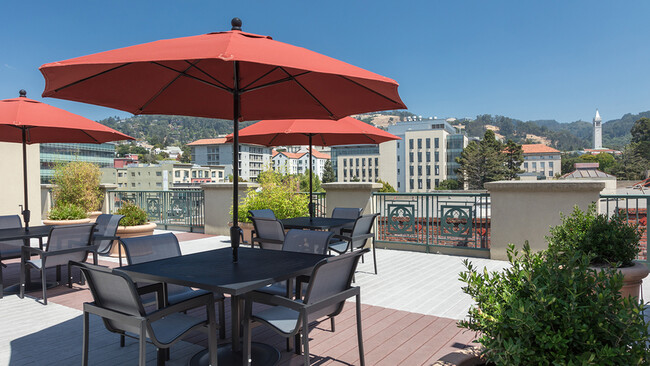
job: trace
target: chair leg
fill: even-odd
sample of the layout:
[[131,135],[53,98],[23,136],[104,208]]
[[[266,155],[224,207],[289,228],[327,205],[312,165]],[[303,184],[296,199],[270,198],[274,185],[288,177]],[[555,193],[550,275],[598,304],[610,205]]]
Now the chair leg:
[[157,348],[157,366],[163,366],[165,365],[166,357],[165,349],[163,348]]
[[225,299],[218,302],[219,312],[219,319],[218,323],[219,329],[219,338],[223,340],[224,339],[226,338],[226,334],[225,309]]
[[252,305],[252,301],[246,301],[244,307],[243,328],[243,334],[242,338],[243,346],[242,355],[243,365],[251,365],[251,323]]
[[47,296],[46,292],[47,288],[46,275],[46,268],[44,267],[42,267],[40,273],[41,271],[41,279],[42,289],[43,301],[44,305],[47,305]]
[[[67,286],[70,288],[72,288],[72,269],[70,263],[68,263],[67,266],[67,278],[68,276]],[[83,278],[83,274],[81,277]]]
[[146,332],[145,325],[144,321],[140,323],[139,340],[139,366],[146,366]]
[[120,334],[120,347],[125,347],[125,336],[124,334]]
[[377,267],[377,263],[375,247],[375,241],[373,237],[372,244],[373,259],[375,274],[378,274]]
[[310,365],[309,351],[309,347],[308,326],[308,322],[306,314],[303,316],[302,335],[303,356],[304,360],[304,365]]
[[[58,285],[61,281],[61,265],[57,265],[56,268],[56,282]],[[69,275],[69,272],[68,273]]]
[[3,289],[4,291],[3,284],[3,272],[2,268],[6,266],[4,264],[0,262],[0,299],[4,298],[3,297]]
[[119,266],[122,267],[122,247],[121,242],[118,242],[118,254],[119,262]]
[[332,315],[332,317],[330,317],[331,325],[331,331],[334,332],[335,332],[335,319]]
[[[216,319],[214,307],[214,302],[206,305],[207,314],[208,322],[208,347],[210,358],[210,364],[217,366],[217,343],[216,334],[217,328]],[[220,325],[220,329],[224,329],[225,325]],[[219,303],[223,306],[223,301]]]
[[85,311],[84,310],[83,317],[83,329],[82,352],[82,366],[87,366],[88,364],[88,360],[89,338],[89,313]]
[[301,334],[299,331],[294,337],[294,342],[293,340],[294,346],[294,353],[298,355],[300,355],[302,352],[301,339]]
[[25,274],[26,268],[24,256],[21,260],[20,279],[20,283],[19,296],[21,299],[24,298],[25,282],[26,276]]
[[365,361],[363,345],[362,329],[361,316],[361,311],[360,294],[356,294],[356,311],[357,329],[358,345],[360,361],[360,365],[363,366],[365,365]]

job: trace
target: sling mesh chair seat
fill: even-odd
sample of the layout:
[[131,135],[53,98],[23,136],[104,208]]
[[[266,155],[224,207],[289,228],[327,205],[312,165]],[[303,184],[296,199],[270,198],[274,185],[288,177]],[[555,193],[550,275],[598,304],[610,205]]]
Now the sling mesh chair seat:
[[[128,264],[136,264],[174,257],[182,255],[179,243],[175,235],[171,233],[162,234],[120,239],[125,249]],[[205,290],[195,290],[189,287],[173,284],[168,284],[166,293],[167,301],[171,306],[197,296],[201,296],[209,292]],[[225,319],[224,298],[223,294],[214,294],[215,301],[218,302],[219,312],[219,321],[220,327],[219,331],[221,340],[225,338]],[[147,294],[142,297],[143,303],[147,304],[154,303],[157,299],[151,294]],[[151,283],[138,283],[138,285],[147,285]]]
[[357,218],[349,235],[335,235],[333,241],[329,246],[330,250],[340,254],[353,251],[364,248],[368,239],[372,239],[372,249],[375,274],[377,274],[377,268],[376,255],[374,241],[374,233],[372,233],[372,227],[378,214],[377,212],[376,214],[364,215]]
[[[360,217],[363,211],[363,208],[353,208],[341,207],[337,207],[333,210],[331,218],[351,219],[355,220]],[[354,222],[353,222],[340,226],[329,229],[337,235],[342,235],[349,234],[354,226]]]
[[[249,210],[248,213],[248,217],[251,222],[253,217],[262,218],[267,218],[276,220],[277,218],[274,213],[275,212],[271,209],[260,209],[256,210]],[[252,228],[251,233],[251,238],[252,239],[256,237],[256,230]],[[254,247],[254,242],[251,240],[251,243],[250,242],[251,247]],[[244,242],[243,239],[242,237],[242,242]]]
[[[358,347],[361,366],[365,364],[363,346],[361,320],[360,287],[352,287],[351,282],[360,256],[370,249],[359,251],[325,259],[319,262],[314,268],[303,300],[292,300],[285,297],[255,291],[245,295],[243,344],[244,352],[243,356],[244,364],[250,364],[251,340],[251,327],[258,325],[264,325],[269,327],[279,334],[290,339],[296,335],[296,353],[300,353],[300,343],[302,343],[304,365],[310,365],[308,332],[310,323],[324,317],[333,317],[341,313],[346,299],[356,296],[356,312]],[[252,311],[253,301],[273,306],[253,314]],[[302,342],[298,342],[301,334]]]
[[[163,292],[163,284],[156,284],[143,288],[137,288],[128,275],[118,269],[112,270],[108,268],[81,263],[75,263],[83,272],[88,282],[94,301],[83,305],[83,328],[82,365],[88,365],[89,338],[89,314],[94,314],[101,317],[106,328],[111,332],[139,339],[139,365],[144,366],[146,362],[146,341],[148,337],[158,349],[157,355],[158,365],[164,365],[165,360],[169,358],[169,354],[166,350],[193,330],[207,330],[210,359],[212,365],[217,365],[217,354],[216,325],[213,294],[209,292],[169,306],[146,313],[140,296],[143,292],[156,291],[157,296],[162,300]],[[202,306],[206,307],[207,319],[199,318],[181,313]]]
[[[120,220],[125,216],[123,215],[100,214],[96,220],[96,229],[94,237],[94,242],[97,246],[97,254],[108,255],[110,252],[114,244],[119,239],[116,235]],[[122,257],[120,249],[119,258],[119,263],[122,267]]]
[[265,217],[249,217],[253,223],[255,232],[255,236],[253,236],[251,245],[252,247],[257,243],[262,249],[281,250],[285,239],[285,232],[283,224],[279,220]]
[[[7,259],[12,259],[21,258],[23,240],[17,239],[15,240],[0,242],[0,299],[2,298],[4,289],[3,284],[3,272],[2,268],[7,266],[1,262]],[[22,222],[19,215],[6,215],[4,216],[0,216],[0,229],[18,228],[22,228]]]
[[[317,231],[292,229],[287,232],[281,250],[285,251],[318,254],[325,255],[328,249],[328,244],[333,236],[333,232],[323,231]],[[267,293],[289,297],[293,297],[294,293],[293,287],[286,281],[281,281],[257,290]],[[297,283],[306,282],[309,280],[307,276],[300,276]]]
[[[57,226],[50,231],[45,249],[34,248],[22,246],[22,254],[20,280],[20,298],[24,298],[26,276],[25,272],[26,268],[31,267],[40,271],[42,289],[43,303],[47,306],[46,281],[46,269],[56,267],[56,277],[58,283],[61,279],[61,266],[66,264],[68,277],[67,281],[68,287],[72,288],[72,278],[70,262],[84,262],[87,258],[89,252],[95,252],[97,246],[92,244],[92,235],[95,227],[95,223],[88,224]],[[31,259],[31,254],[37,254],[39,259]],[[92,258],[96,264],[97,259],[95,253]],[[80,281],[83,283],[83,276]]]

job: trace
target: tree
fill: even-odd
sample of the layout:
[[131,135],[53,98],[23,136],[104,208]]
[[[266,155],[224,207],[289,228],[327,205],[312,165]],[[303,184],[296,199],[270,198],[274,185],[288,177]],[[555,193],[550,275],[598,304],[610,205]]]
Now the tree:
[[336,175],[333,169],[331,162],[331,160],[327,160],[325,163],[324,168],[322,182],[325,183],[335,182],[336,180]]
[[631,148],[634,150],[635,154],[642,158],[642,162],[645,163],[646,167],[650,166],[650,119],[645,117],[636,121],[634,125],[631,130],[632,139],[631,140]]
[[513,180],[518,178],[518,174],[525,172],[521,167],[524,161],[523,152],[522,146],[516,143],[511,140],[508,140],[505,147],[504,152],[506,156],[506,164],[507,170],[506,175],[507,179]]
[[301,192],[310,192],[309,185],[309,178],[313,176],[312,183],[313,192],[319,192],[324,191],[321,186],[321,181],[317,174],[312,175],[310,169],[306,169],[304,174],[299,175],[299,180],[300,188]]
[[180,158],[180,162],[183,163],[191,163],[191,147],[186,145],[183,145],[182,148],[182,153]]
[[397,192],[397,190],[391,185],[387,182],[377,179],[376,183],[378,183],[382,184],[382,188],[378,191],[380,192],[385,193],[390,193]]
[[437,190],[457,190],[461,188],[461,185],[459,181],[454,179],[447,179],[440,182],[440,184],[434,189]]
[[356,176],[355,176],[351,178],[350,182],[360,182],[360,179]]
[[486,130],[484,137],[480,142],[472,141],[468,145],[457,159],[460,166],[456,171],[461,180],[468,183],[470,189],[484,189],[484,183],[493,181],[502,180],[507,177],[506,156],[502,151],[503,147],[501,143],[496,140],[494,132],[490,130]]

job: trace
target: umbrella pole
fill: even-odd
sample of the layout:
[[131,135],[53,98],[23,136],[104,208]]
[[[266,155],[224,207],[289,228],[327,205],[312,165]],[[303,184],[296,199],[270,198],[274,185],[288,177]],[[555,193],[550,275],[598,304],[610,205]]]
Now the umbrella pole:
[[26,127],[22,127],[22,146],[23,160],[24,194],[24,202],[25,206],[21,213],[22,213],[25,226],[26,230],[30,229],[29,228],[30,214],[28,207],[28,188],[27,165],[26,140]]
[[312,221],[314,216],[313,192],[313,175],[312,152],[312,134],[309,134],[309,169],[310,173],[309,182],[309,190],[310,188],[309,197],[309,207],[310,221]]
[[238,192],[239,174],[239,151],[238,147],[239,139],[238,125],[240,114],[240,96],[238,75],[239,73],[239,66],[238,61],[234,61],[234,77],[233,100],[233,125],[234,129],[233,138],[233,224],[230,230],[231,245],[233,252],[233,262],[238,263],[238,254],[239,240],[242,235],[242,231],[238,225],[238,216],[239,196]]

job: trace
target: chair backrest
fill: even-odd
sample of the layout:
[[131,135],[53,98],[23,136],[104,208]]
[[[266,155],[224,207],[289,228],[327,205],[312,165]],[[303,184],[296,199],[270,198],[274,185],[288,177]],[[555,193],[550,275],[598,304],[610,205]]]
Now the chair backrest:
[[329,242],[334,234],[333,232],[325,231],[302,230],[292,229],[287,232],[284,241],[282,249],[283,251],[287,251],[309,253],[320,254],[324,255],[327,251]]
[[[69,225],[55,226],[50,232],[47,243],[46,250],[49,254],[58,251],[82,247],[91,245],[92,235],[95,227],[95,223],[87,223],[89,224]],[[58,255],[49,255],[46,261],[46,267],[49,268],[58,265],[67,265],[69,261],[83,262],[87,257],[88,251],[79,251]]]
[[362,238],[356,239],[354,238],[360,235],[370,234],[375,220],[375,218],[380,214],[376,213],[374,214],[364,215],[358,218],[355,222],[353,227],[351,236],[353,239],[351,245],[353,250],[364,246],[368,238]]
[[[284,226],[279,220],[261,217],[251,217],[256,233],[258,241],[262,249],[270,249],[281,250],[282,246],[281,242],[283,242],[285,238]],[[280,241],[279,244],[264,242],[266,240],[271,240]]]
[[[304,299],[305,304],[313,304],[321,301],[348,289],[351,288],[351,284],[360,256],[370,250],[368,249],[358,251],[334,257],[327,258],[319,262],[313,269]],[[309,322],[324,316],[333,316],[338,314],[342,310],[345,300],[333,303],[313,313],[309,314]]]
[[[142,317],[146,315],[145,311],[133,281],[124,272],[104,267],[83,263],[74,263],[79,266],[88,282],[95,304],[100,307],[120,312],[127,315]],[[112,332],[123,331],[139,334],[139,328],[126,322],[122,322],[103,318],[104,323],[107,329]]]
[[181,255],[179,243],[176,236],[172,233],[161,234],[121,239],[126,252],[127,262],[130,264],[136,264],[173,257]]
[[272,209],[260,209],[258,210],[249,210],[248,213],[250,217],[261,217],[266,218],[277,219]]
[[339,207],[335,207],[332,213],[332,218],[358,219],[357,218],[362,215],[363,208],[353,208]]
[[[115,236],[120,221],[125,215],[121,215],[102,214],[97,217],[96,222],[96,234],[104,236]],[[105,253],[110,247],[113,240],[96,240],[94,244],[98,244],[98,252]]]
[[[13,240],[0,242],[0,259],[16,258],[20,257],[21,251],[21,246],[23,245],[23,241],[19,239]],[[19,215],[5,215],[0,217],[0,229],[17,228],[22,228],[22,222]]]

